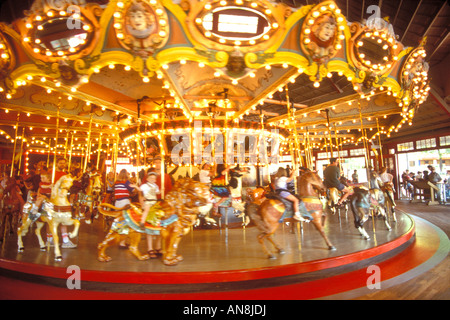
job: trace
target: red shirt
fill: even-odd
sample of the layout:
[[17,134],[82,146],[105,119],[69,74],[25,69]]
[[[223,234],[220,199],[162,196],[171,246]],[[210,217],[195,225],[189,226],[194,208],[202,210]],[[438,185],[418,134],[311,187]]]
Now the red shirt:
[[[165,174],[164,179],[164,195],[168,195],[166,194],[171,191],[172,187],[172,182],[171,177],[169,174]],[[162,192],[161,181],[161,175],[157,175],[156,183]],[[161,194],[158,194],[158,199],[161,199]]]
[[55,178],[54,183],[55,183],[63,176],[67,174],[66,172],[62,171],[55,171]]
[[40,182],[39,185],[39,193],[48,197],[52,196],[51,195],[51,191],[52,191],[51,187],[51,183]]

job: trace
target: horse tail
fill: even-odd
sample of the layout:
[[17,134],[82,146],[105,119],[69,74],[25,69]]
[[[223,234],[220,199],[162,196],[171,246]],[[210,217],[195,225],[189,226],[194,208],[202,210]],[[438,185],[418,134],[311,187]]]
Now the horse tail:
[[[98,205],[98,211],[102,214],[106,216],[114,217],[115,218],[119,217],[122,213],[122,211],[128,208],[128,206],[121,208],[116,207],[108,203],[102,203]],[[110,209],[108,210],[104,209],[106,208]]]

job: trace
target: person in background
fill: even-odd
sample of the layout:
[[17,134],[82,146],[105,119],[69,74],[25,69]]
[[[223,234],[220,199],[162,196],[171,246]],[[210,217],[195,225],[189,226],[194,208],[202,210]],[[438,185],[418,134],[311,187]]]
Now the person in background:
[[[428,181],[434,185],[439,188],[437,185],[438,183],[442,181],[442,180],[441,176],[437,173],[434,166],[429,166],[431,172],[428,176]],[[441,202],[441,197],[440,192],[434,192],[435,195],[440,204]],[[433,198],[432,200],[434,200]]]
[[338,163],[338,158],[330,158],[330,163],[324,171],[324,185],[328,188],[336,188],[343,193],[343,194],[337,205],[340,205],[347,199],[351,192],[351,189],[340,182],[340,169]]
[[358,183],[359,179],[358,181],[359,178],[358,175],[357,170],[354,170],[354,173],[352,175],[352,183]]
[[131,203],[130,201],[131,193],[138,187],[130,182],[128,178],[128,173],[126,169],[122,169],[119,174],[118,178],[114,186],[114,190],[115,202],[114,207],[121,208]]
[[207,163],[204,163],[199,173],[199,181],[209,186],[211,185],[211,177],[212,173],[211,169],[211,165]]

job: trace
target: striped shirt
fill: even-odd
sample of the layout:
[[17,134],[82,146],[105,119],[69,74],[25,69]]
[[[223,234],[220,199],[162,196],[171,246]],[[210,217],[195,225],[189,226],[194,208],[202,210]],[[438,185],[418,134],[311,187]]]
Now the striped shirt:
[[127,180],[128,181],[117,181],[114,186],[114,189],[115,199],[118,200],[129,198],[130,194],[134,189],[134,188],[130,186],[131,182]]

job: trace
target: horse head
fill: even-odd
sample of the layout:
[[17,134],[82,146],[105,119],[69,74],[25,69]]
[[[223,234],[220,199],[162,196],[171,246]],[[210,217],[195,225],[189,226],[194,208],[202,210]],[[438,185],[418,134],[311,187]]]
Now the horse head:
[[250,169],[248,168],[240,168],[239,164],[235,167],[230,169],[230,179],[229,184],[231,188],[235,189],[239,187],[239,181],[238,179],[242,177],[242,176],[250,171]]
[[52,188],[51,196],[51,200],[54,204],[58,204],[70,205],[70,204],[67,199],[67,194],[69,190],[73,183],[74,177],[73,178],[71,174],[68,174],[63,176],[56,182]]
[[300,181],[300,185],[304,184],[312,186],[315,189],[320,192],[321,192],[326,189],[325,185],[324,185],[322,180],[318,174],[314,172],[311,171],[306,173],[301,176]]

